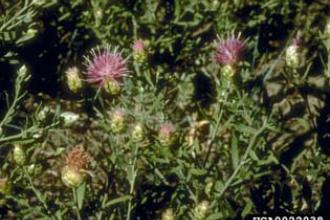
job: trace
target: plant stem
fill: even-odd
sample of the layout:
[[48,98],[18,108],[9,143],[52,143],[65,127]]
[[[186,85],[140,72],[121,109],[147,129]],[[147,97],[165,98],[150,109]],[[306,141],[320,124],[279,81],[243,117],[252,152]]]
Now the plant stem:
[[216,120],[216,124],[213,130],[212,129],[211,139],[209,141],[207,148],[207,153],[203,163],[205,167],[211,152],[213,143],[219,128],[223,113],[223,107],[225,102],[227,102],[228,96],[226,94],[224,102],[219,104],[218,109],[217,109],[219,113],[217,118]]
[[230,187],[233,181],[236,177],[242,167],[247,161],[248,156],[253,146],[255,145],[257,138],[267,127],[266,124],[267,126],[266,120],[263,125],[256,133],[252,138],[241,160],[241,161],[234,171],[230,177],[226,182],[224,186],[217,197],[217,199],[220,199],[228,188]]
[[81,220],[80,210],[79,209],[77,197],[76,190],[75,188],[72,188],[73,197],[75,205],[75,206],[74,208],[76,212],[76,216],[78,220]]
[[[137,175],[137,170],[135,170],[136,160],[137,160],[138,146],[139,145],[135,144],[134,157],[133,161],[132,162],[131,168],[132,178],[130,182],[130,195],[132,195],[134,191],[136,177]],[[132,206],[132,197],[129,201],[128,205],[127,218],[125,219],[130,220],[131,216]]]
[[38,189],[36,189],[30,176],[28,172],[24,166],[22,168],[25,176],[26,176],[29,182],[31,188],[39,202],[43,205],[44,209],[48,212],[45,214],[50,217],[52,218],[50,219],[58,219],[57,216],[50,216],[50,212],[51,213],[48,207],[46,202],[41,193]]

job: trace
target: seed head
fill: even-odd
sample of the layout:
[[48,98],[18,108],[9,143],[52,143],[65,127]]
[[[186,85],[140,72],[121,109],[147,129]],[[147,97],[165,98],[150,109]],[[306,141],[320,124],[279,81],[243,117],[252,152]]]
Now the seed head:
[[226,39],[220,39],[220,37],[218,42],[217,42],[215,59],[218,64],[225,65],[233,65],[240,61],[246,49],[246,46],[244,41],[240,40],[240,32],[236,38],[234,35]]
[[98,85],[100,87],[109,86],[109,82],[113,82],[120,83],[123,77],[127,76],[128,72],[127,65],[127,59],[123,58],[121,53],[117,51],[117,47],[111,52],[109,45],[105,49],[95,48],[97,49],[92,49],[90,53],[91,57],[85,57],[86,61],[87,69],[87,82]]

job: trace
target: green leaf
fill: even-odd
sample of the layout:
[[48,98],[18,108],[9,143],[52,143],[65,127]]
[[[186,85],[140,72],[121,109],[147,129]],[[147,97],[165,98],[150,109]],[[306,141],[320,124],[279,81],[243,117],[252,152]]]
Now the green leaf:
[[242,212],[242,217],[244,217],[248,215],[251,211],[253,207],[253,205],[251,201],[249,200],[245,206]]
[[238,144],[238,142],[236,136],[237,135],[233,135],[232,137],[231,148],[231,155],[233,167],[234,169],[238,166],[239,162]]
[[81,210],[81,208],[82,208],[85,195],[86,189],[86,184],[85,182],[78,187],[76,193],[77,191],[77,201],[79,210]]
[[214,220],[223,219],[223,214],[220,212],[212,214],[205,219],[207,220]]
[[106,203],[104,207],[105,208],[109,207],[118,203],[121,203],[131,199],[132,196],[128,195],[127,195],[120,197],[112,200]]
[[252,150],[249,152],[249,156],[255,161],[259,161],[259,159],[256,153],[254,153],[256,152]]
[[257,129],[253,128],[249,126],[247,126],[243,124],[238,124],[234,126],[238,129],[238,131],[246,132],[245,133],[249,134],[253,134],[257,133]]
[[195,176],[201,176],[206,174],[207,172],[207,170],[203,169],[198,169],[192,168],[190,171],[191,174]]
[[60,220],[62,220],[62,214],[61,210],[57,210],[55,214],[56,218]]

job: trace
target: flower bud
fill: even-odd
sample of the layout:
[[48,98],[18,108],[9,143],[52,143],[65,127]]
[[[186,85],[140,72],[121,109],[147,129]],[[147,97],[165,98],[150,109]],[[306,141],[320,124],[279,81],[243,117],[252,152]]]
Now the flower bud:
[[206,217],[209,207],[209,202],[205,200],[201,202],[197,204],[197,205],[193,211],[193,214],[195,218],[193,219],[198,220],[204,220]]
[[22,146],[18,144],[16,144],[14,145],[13,154],[13,159],[16,164],[21,166],[25,164],[26,160],[26,155],[23,149],[22,150]]
[[208,179],[206,182],[205,189],[204,190],[207,195],[211,195],[212,189],[214,185],[214,182],[212,180]]
[[95,23],[97,27],[101,25],[103,17],[104,17],[104,15],[101,9],[96,9],[94,13],[95,19]]
[[18,71],[18,77],[23,78],[27,78],[28,76],[28,71],[26,66],[24,65],[22,66],[21,67]]
[[141,124],[139,123],[135,125],[132,132],[132,139],[137,142],[141,142],[143,141],[145,137],[144,126]]
[[172,208],[169,208],[165,210],[162,214],[161,220],[175,220],[175,216]]
[[76,93],[80,91],[82,89],[83,85],[81,78],[79,76],[79,69],[76,67],[71,67],[67,69],[65,73],[66,74],[67,86],[71,92]]
[[104,87],[105,91],[110,95],[114,96],[119,94],[121,90],[121,86],[119,82],[117,80],[113,80],[109,79],[109,80],[105,82]]
[[81,171],[76,170],[71,168],[67,166],[65,166],[62,170],[61,175],[62,181],[67,187],[72,188],[78,187],[79,185],[85,181],[86,174],[81,172]]
[[301,49],[301,45],[302,41],[300,37],[298,36],[293,39],[293,43],[286,49],[285,54],[285,58],[286,64],[289,68],[293,69],[297,69],[299,67],[302,60]]
[[222,68],[222,72],[223,76],[227,78],[228,79],[232,78],[234,76],[235,72],[234,67],[233,69],[232,65],[226,65]]
[[37,114],[36,116],[37,120],[41,121],[45,121],[53,111],[47,106],[44,106]]
[[147,59],[148,54],[147,53],[144,42],[141,40],[136,40],[133,45],[133,59],[138,63],[142,63],[146,61]]
[[86,172],[85,172],[88,167],[90,161],[89,156],[83,149],[79,148],[75,148],[70,151],[67,154],[65,158],[65,164],[61,171],[61,179],[65,186],[72,188],[77,187],[82,183],[85,181],[86,177]]
[[285,58],[287,66],[294,69],[298,67],[300,59],[299,58],[298,47],[294,45],[290,45],[287,49],[285,54]]
[[11,188],[12,188],[10,180],[6,177],[2,178],[0,178],[0,193],[5,195],[9,195],[11,192]]
[[159,135],[158,138],[160,143],[164,146],[169,146],[167,147],[174,145],[176,141],[176,130],[172,123],[166,123],[162,125],[159,131]]
[[120,133],[124,131],[125,127],[125,113],[121,110],[117,110],[112,113],[111,124],[111,128],[112,132],[116,133]]

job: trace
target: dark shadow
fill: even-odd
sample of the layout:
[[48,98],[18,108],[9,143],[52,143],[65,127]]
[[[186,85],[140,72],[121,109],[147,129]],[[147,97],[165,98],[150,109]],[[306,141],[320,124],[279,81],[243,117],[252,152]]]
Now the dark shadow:
[[305,141],[310,140],[310,139],[312,136],[313,132],[311,131],[308,132],[299,136],[295,137],[294,141],[289,145],[287,146],[287,150],[283,152],[280,156],[280,162],[285,165],[285,166],[290,167],[295,158],[304,150],[304,145]]
[[197,73],[193,81],[195,90],[194,93],[193,97],[193,101],[205,108],[207,108],[213,103],[216,96],[216,92],[214,83],[213,83],[212,79],[201,73]]
[[140,219],[141,220],[152,220],[156,219],[159,214],[161,210],[167,208],[171,200],[171,198],[175,190],[175,187],[167,186],[162,184],[160,185],[154,185],[146,184],[141,186],[138,190],[137,202],[137,206],[134,210],[132,219],[136,220]]
[[330,96],[328,95],[325,100],[325,105],[321,111],[320,110],[320,114],[317,120],[317,126],[316,130],[318,135],[317,136],[317,141],[321,148],[321,151],[328,156],[330,156],[330,109]]
[[321,215],[327,219],[330,219],[330,198],[330,176],[328,176],[324,182],[322,187],[322,191],[321,202],[319,209],[317,210],[315,214],[317,215]]

